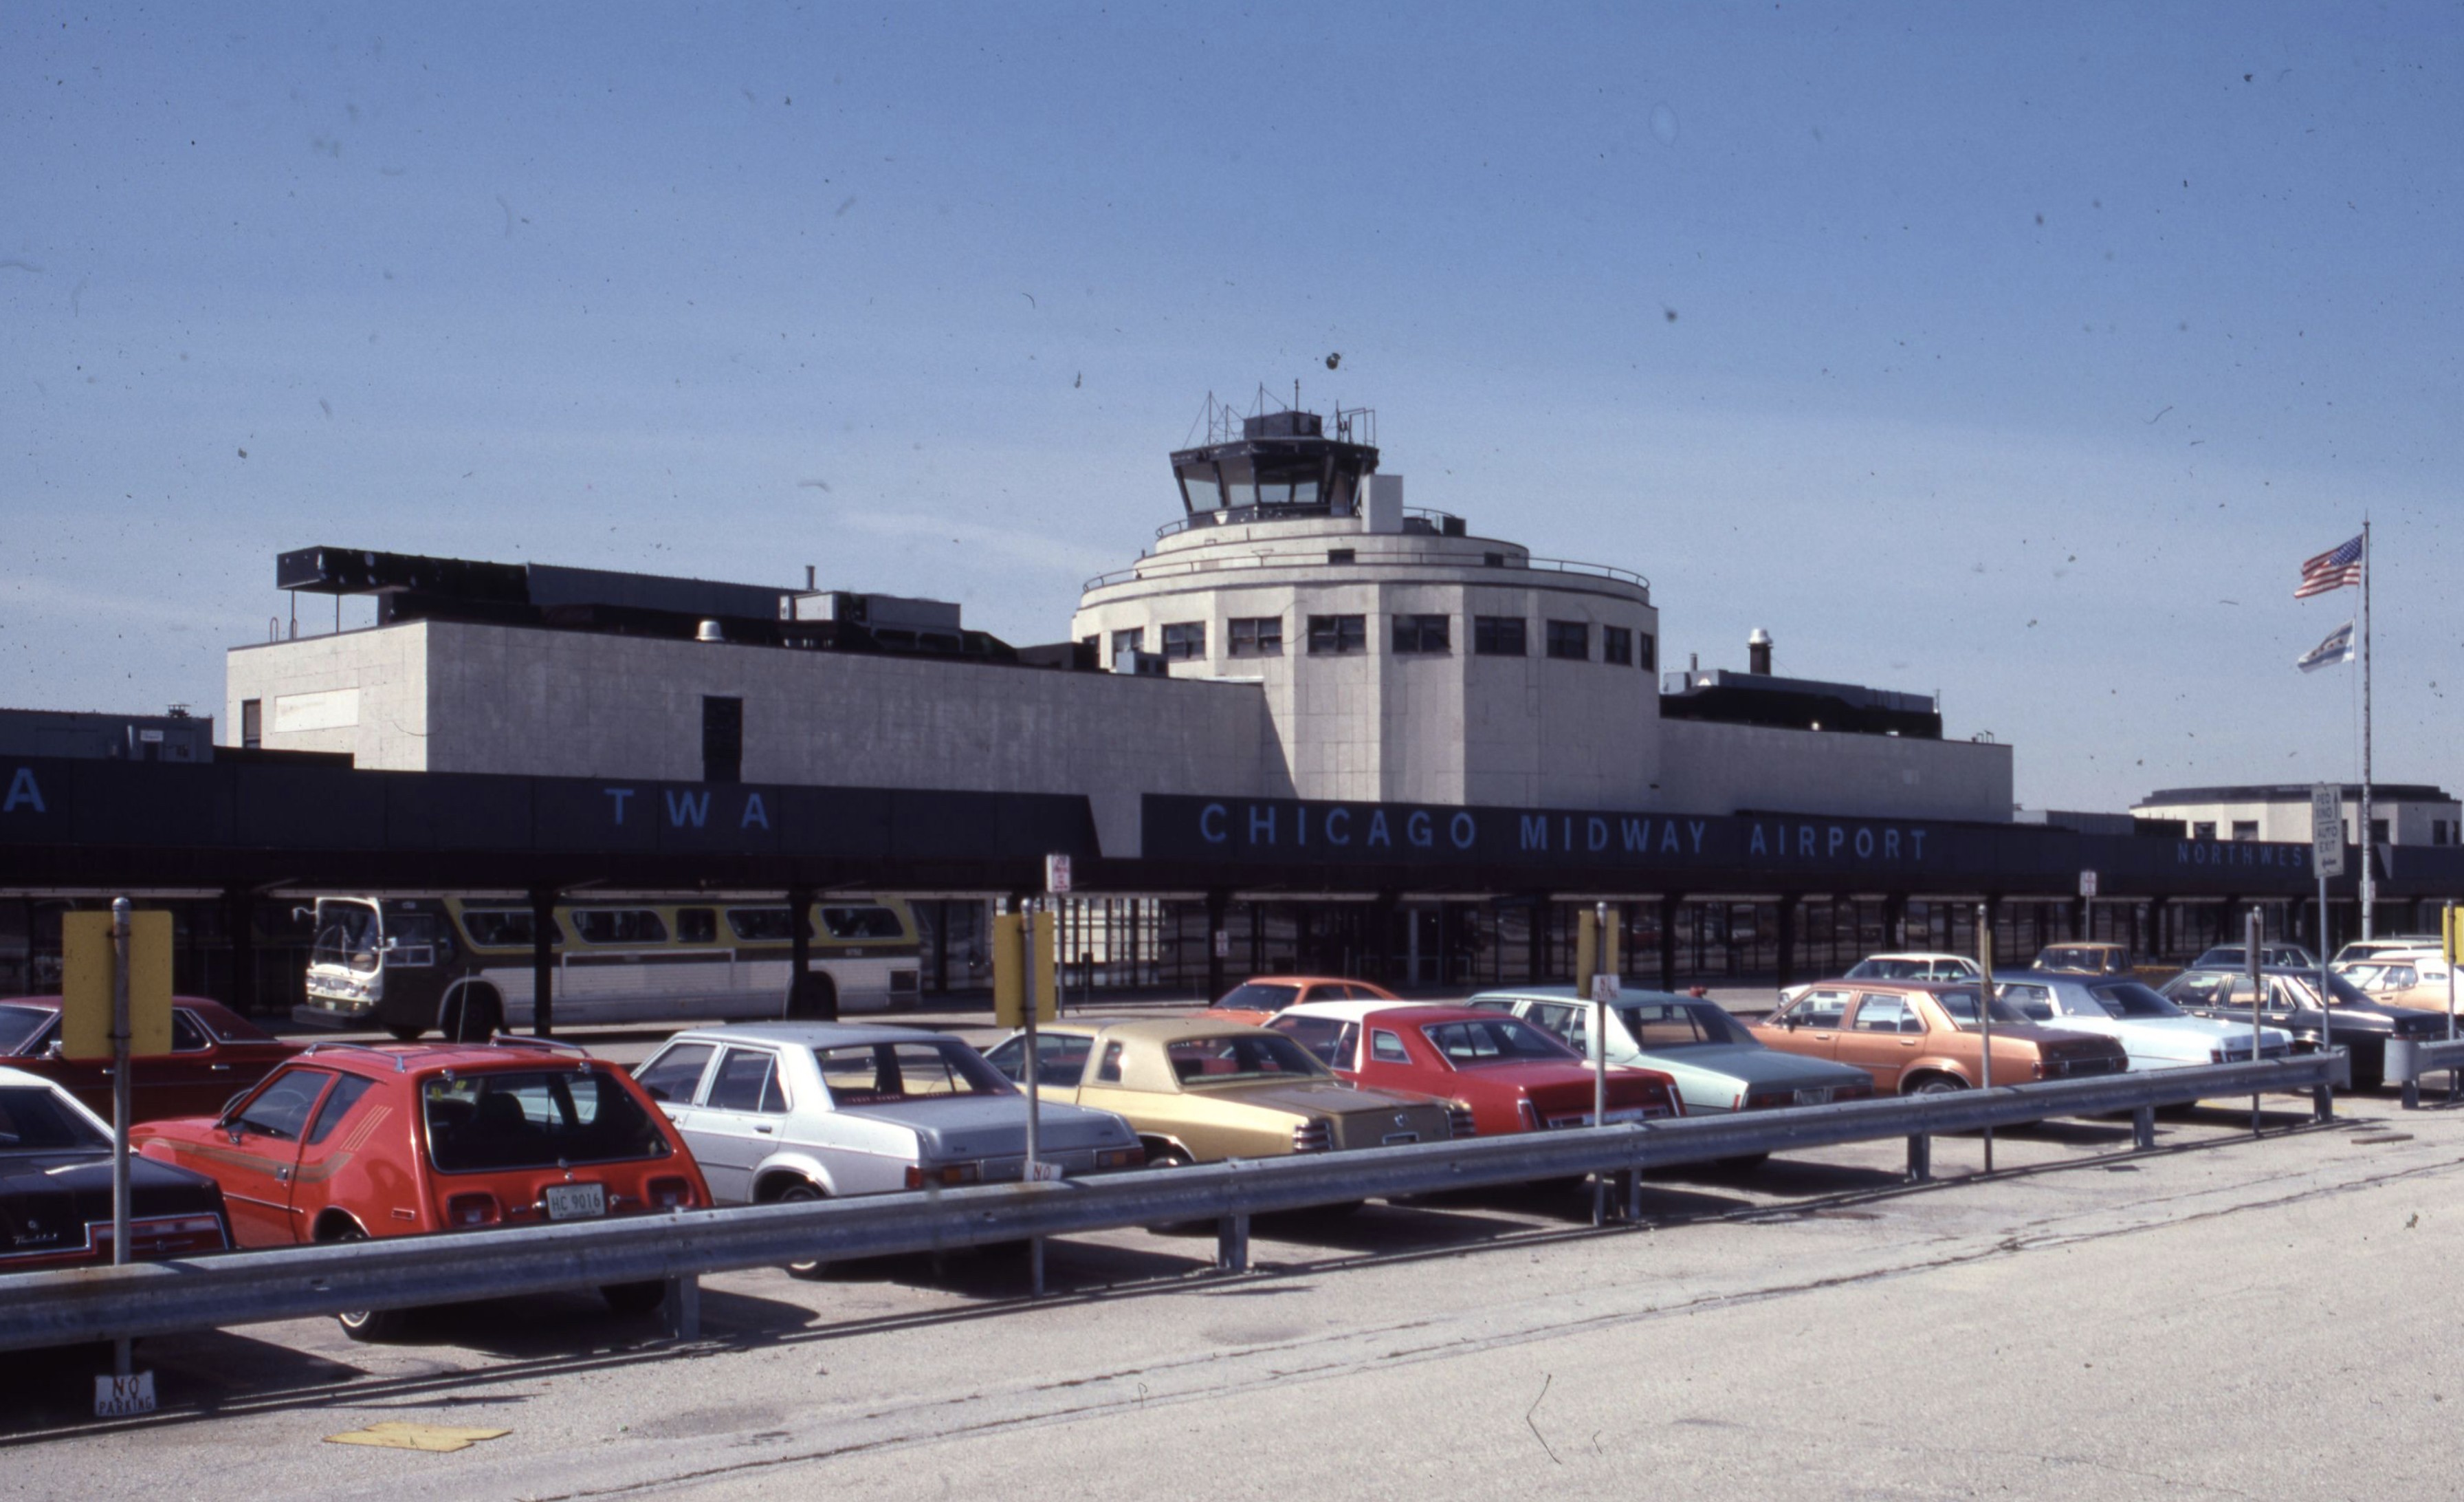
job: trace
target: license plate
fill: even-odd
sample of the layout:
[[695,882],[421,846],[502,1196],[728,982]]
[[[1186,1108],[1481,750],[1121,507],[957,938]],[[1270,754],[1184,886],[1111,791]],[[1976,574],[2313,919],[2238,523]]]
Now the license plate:
[[1794,1100],[1797,1105],[1815,1105],[1831,1103],[1834,1089],[1830,1087],[1817,1087],[1794,1091]]
[[1381,1139],[1383,1145],[1398,1145],[1418,1142],[1420,1138],[1417,1132],[1402,1132],[1385,1135]]
[[1611,1124],[1645,1120],[1651,1114],[1647,1107],[1633,1107],[1615,1109],[1607,1112],[1604,1119]]
[[605,1187],[597,1182],[550,1185],[543,1192],[544,1208],[548,1219],[552,1221],[601,1217],[606,1213]]

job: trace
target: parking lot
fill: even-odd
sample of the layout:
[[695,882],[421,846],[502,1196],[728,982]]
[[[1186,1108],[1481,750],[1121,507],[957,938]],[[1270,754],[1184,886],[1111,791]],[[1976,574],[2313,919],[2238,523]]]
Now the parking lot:
[[[1649,1181],[1641,1226],[1594,1231],[1585,1194],[1518,1190],[1259,1223],[1247,1276],[1214,1273],[1214,1237],[1132,1229],[1052,1244],[1045,1299],[1030,1300],[1020,1248],[840,1267],[819,1282],[761,1270],[705,1279],[700,1339],[668,1344],[655,1316],[617,1319],[587,1293],[430,1311],[402,1344],[359,1345],[323,1318],[144,1341],[165,1411],[115,1425],[82,1417],[95,1352],[14,1358],[4,1380],[12,1492],[150,1494],[509,1496],[1018,1493],[1023,1495],[1467,1493],[1508,1488],[1586,1495],[1667,1487],[1827,1496],[2422,1494],[2446,1473],[2436,1424],[2457,1390],[2434,1282],[2464,1228],[2456,1186],[2464,1116],[2398,1110],[2393,1094],[2340,1101],[2341,1121],[2319,1129],[2287,1098],[2254,1143],[2246,1101],[2166,1116],[2153,1153],[2130,1155],[2128,1122],[2060,1122],[1998,1134],[1991,1179],[1975,1137],[1936,1140],[1933,1185],[1906,1186],[1899,1142],[1832,1148],[1748,1172],[1666,1175]],[[322,1443],[375,1422],[506,1431],[448,1454]],[[639,1058],[648,1037],[592,1038],[608,1057]],[[979,1039],[979,1018],[939,1019]]]

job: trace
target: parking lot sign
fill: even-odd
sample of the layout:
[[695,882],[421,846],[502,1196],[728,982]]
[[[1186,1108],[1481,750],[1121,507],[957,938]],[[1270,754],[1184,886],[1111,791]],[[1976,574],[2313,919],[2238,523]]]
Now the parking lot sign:
[[[111,1038],[116,957],[109,911],[87,911],[62,914],[62,1052],[72,1059],[107,1059],[113,1056]],[[130,1052],[137,1057],[171,1052],[172,918],[168,911],[141,911],[131,914],[129,946]]]
[[2341,787],[2330,784],[2314,785],[2312,796],[2314,864],[2318,875],[2323,878],[2342,876],[2344,872],[2344,834]]

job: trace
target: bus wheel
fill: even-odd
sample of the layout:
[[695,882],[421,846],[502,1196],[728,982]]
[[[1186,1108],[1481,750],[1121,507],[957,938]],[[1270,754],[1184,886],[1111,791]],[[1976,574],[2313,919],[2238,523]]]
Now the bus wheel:
[[836,989],[834,980],[825,973],[808,974],[801,998],[790,995],[787,1007],[789,1020],[821,1020],[836,1013]]
[[442,1022],[442,1031],[449,1040],[462,1042],[485,1042],[501,1027],[501,1006],[493,991],[483,986],[470,986],[457,993],[447,1005]]
[[406,1043],[415,1042],[423,1035],[426,1029],[420,1027],[406,1025],[388,1026],[386,1030],[396,1041]]

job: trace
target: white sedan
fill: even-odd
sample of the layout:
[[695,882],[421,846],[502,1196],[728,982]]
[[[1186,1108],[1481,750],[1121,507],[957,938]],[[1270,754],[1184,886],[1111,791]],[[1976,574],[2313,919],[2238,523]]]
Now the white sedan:
[[[2123,1044],[2132,1070],[2152,1070],[2250,1060],[2253,1029],[2247,1026],[2191,1015],[2148,987],[2133,980],[2032,972],[1996,977],[1996,994],[2035,1021],[2066,1030],[2108,1036]],[[2292,1035],[2279,1027],[2259,1028],[2261,1058],[2281,1058],[2291,1053]]]

